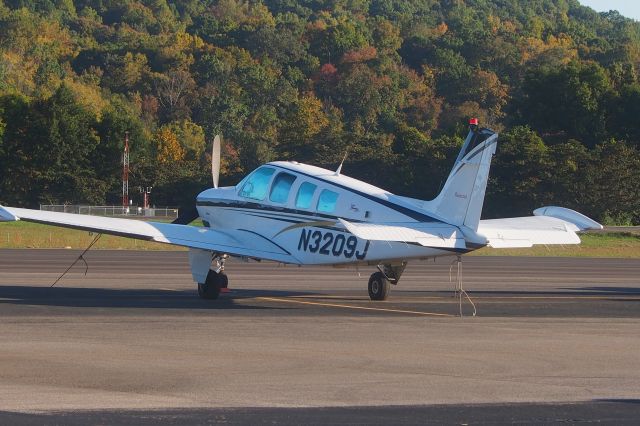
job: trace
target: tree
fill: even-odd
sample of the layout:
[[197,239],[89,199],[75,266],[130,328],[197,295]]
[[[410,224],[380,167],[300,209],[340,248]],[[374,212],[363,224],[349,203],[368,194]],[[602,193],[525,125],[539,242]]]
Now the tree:
[[523,87],[523,95],[519,101],[519,118],[521,122],[527,122],[544,132],[556,133],[561,132],[566,134],[568,138],[574,138],[593,146],[606,136],[606,124],[608,102],[612,95],[612,86],[607,74],[603,67],[595,63],[586,63],[572,62],[568,66],[558,69],[541,68],[530,72],[525,80]]
[[169,123],[167,127],[176,137],[177,140],[184,152],[184,158],[193,161],[197,161],[201,159],[205,149],[205,136],[203,128],[189,120],[181,120]]
[[185,156],[185,151],[178,141],[176,134],[171,129],[169,126],[162,126],[156,133],[154,138],[157,152],[156,156],[158,162],[164,167],[168,166],[171,167],[173,163],[183,160]]
[[493,163],[484,212],[487,217],[502,215],[507,211],[515,215],[530,215],[533,209],[546,205],[552,198],[552,190],[549,186],[549,181],[552,170],[552,160],[549,155],[549,150],[539,135],[528,127],[516,127],[500,136],[500,145]]

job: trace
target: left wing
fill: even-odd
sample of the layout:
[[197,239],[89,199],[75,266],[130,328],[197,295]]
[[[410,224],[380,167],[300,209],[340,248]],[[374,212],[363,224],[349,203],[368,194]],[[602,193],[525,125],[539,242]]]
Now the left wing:
[[536,244],[580,244],[580,239],[577,232],[589,229],[602,229],[602,225],[575,211],[559,207],[543,207],[534,211],[534,216],[486,220],[480,220],[477,233],[487,238],[489,246],[495,248],[523,248],[530,247]]
[[14,221],[21,220],[106,234],[157,242],[230,254],[238,256],[264,259],[287,263],[300,263],[296,258],[283,248],[273,243],[268,239],[247,230],[239,229],[220,230],[194,226],[142,221],[138,220],[84,215],[5,207],[0,206],[0,221]]

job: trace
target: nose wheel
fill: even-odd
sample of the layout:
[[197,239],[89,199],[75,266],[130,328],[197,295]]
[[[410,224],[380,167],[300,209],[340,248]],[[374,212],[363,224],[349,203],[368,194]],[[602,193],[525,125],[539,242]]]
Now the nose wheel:
[[201,298],[209,300],[214,300],[218,298],[221,290],[228,287],[228,277],[222,271],[218,272],[214,270],[210,270],[207,276],[205,283],[198,283],[198,293]]

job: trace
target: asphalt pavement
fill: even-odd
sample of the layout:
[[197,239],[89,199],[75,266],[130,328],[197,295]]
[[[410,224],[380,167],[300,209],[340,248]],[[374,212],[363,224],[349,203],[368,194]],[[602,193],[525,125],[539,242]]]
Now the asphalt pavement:
[[200,300],[192,284],[185,252],[92,251],[86,256],[88,271],[82,261],[53,288],[48,288],[79,253],[65,250],[0,250],[0,424],[70,424],[225,423],[317,424],[320,418],[334,424],[382,424],[394,419],[403,424],[598,421],[615,424],[634,424],[640,417],[640,260],[559,258],[464,257],[463,284],[475,306],[455,294],[450,278],[450,259],[411,263],[387,302],[369,302],[365,285],[374,268],[286,267],[270,263],[227,263],[231,291],[216,301]]

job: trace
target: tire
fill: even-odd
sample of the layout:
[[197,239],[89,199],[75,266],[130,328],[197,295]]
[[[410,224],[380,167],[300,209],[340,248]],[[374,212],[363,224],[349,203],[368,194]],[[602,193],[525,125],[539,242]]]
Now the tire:
[[218,274],[219,284],[220,288],[228,288],[228,279],[227,275],[222,272]]
[[228,282],[227,276],[223,274],[219,274],[212,270],[210,270],[207,276],[205,283],[198,283],[198,293],[201,298],[209,300],[214,300],[218,298],[220,293],[220,290],[223,284],[226,286]]
[[389,293],[390,287],[390,283],[381,272],[377,272],[372,274],[369,280],[368,287],[368,291],[370,299],[378,301],[386,299]]

